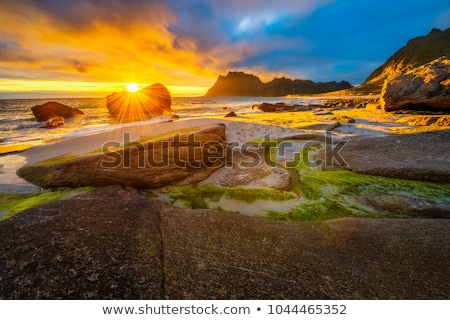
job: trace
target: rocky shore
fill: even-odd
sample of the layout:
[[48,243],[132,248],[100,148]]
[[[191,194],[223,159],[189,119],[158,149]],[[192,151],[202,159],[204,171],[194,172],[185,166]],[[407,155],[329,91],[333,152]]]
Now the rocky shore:
[[2,243],[0,247],[0,298],[5,299],[450,299],[450,287],[447,280],[450,261],[447,244],[450,240],[450,220],[430,219],[357,219],[350,218],[318,222],[293,223],[245,216],[222,211],[179,209],[150,198],[134,189],[111,186],[30,209],[0,224]]
[[[447,282],[450,259],[448,247],[450,231],[450,122],[445,110],[411,108],[387,112],[383,107],[383,97],[350,97],[342,99],[329,97],[320,104],[299,105],[279,103],[251,106],[257,112],[184,120],[148,125],[129,125],[107,132],[74,138],[33,148],[21,153],[26,162],[18,172],[20,176],[46,189],[46,193],[22,199],[8,194],[0,203],[2,244],[0,251],[0,299],[450,299],[450,287]],[[64,188],[97,187],[89,191],[79,188],[67,193]],[[21,209],[11,211],[12,204],[19,204]]]

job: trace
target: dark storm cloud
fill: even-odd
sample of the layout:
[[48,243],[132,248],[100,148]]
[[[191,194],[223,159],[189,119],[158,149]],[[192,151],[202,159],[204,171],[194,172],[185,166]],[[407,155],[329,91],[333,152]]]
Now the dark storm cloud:
[[191,1],[172,1],[171,5],[177,17],[170,26],[170,30],[177,35],[174,42],[181,47],[188,43],[190,49],[195,48],[200,52],[207,52],[219,47],[228,50],[237,44],[241,44],[241,56],[235,61],[230,62],[230,68],[256,68],[274,71],[292,69],[311,76],[315,80],[323,81],[337,79],[342,75],[346,76],[354,83],[361,82],[371,71],[404,45],[409,39],[426,34],[434,27],[450,28],[450,20],[445,27],[445,17],[450,16],[450,2],[442,0],[428,0],[407,2],[396,0],[385,0],[371,1],[350,0],[346,1],[310,1],[303,6],[301,1],[195,1],[190,5]]

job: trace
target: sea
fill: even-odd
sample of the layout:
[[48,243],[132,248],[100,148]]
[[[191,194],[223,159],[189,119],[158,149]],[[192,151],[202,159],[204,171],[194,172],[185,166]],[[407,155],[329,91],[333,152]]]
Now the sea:
[[[130,124],[120,124],[110,115],[106,106],[106,98],[70,98],[68,99],[22,99],[0,100],[0,146],[11,145],[22,143],[36,145],[57,139],[62,139],[110,130]],[[261,111],[250,109],[253,105],[265,102],[271,103],[282,102],[289,104],[306,104],[313,103],[318,98],[310,97],[292,98],[278,97],[274,98],[256,97],[222,97],[218,98],[200,97],[173,97],[171,107],[174,113],[181,118],[190,118],[225,115],[233,110],[236,114],[249,113],[256,113]],[[49,101],[55,101],[83,111],[85,116],[68,119],[62,127],[50,129],[41,128],[43,123],[36,120],[31,110],[34,106],[43,104]],[[157,118],[139,123],[143,124],[164,121],[164,119]]]
[[[0,150],[5,150],[16,145],[25,144],[35,146],[58,140],[112,130],[129,124],[118,123],[108,112],[105,98],[69,98],[65,99],[16,99],[0,100]],[[222,97],[218,98],[202,97],[172,97],[172,103],[171,110],[181,118],[195,118],[209,116],[222,116],[232,111],[237,114],[262,112],[258,110],[252,110],[251,106],[265,102],[271,103],[282,102],[289,104],[308,104],[317,103],[318,97],[278,97],[274,98],[258,97]],[[0,193],[18,193],[34,191],[36,187],[27,183],[16,176],[15,171],[26,163],[26,159],[18,153],[1,153],[0,158]],[[49,101],[56,101],[65,105],[82,110],[85,114],[84,116],[67,119],[62,127],[50,129],[42,128],[43,122],[38,122],[33,115],[31,108]],[[167,119],[155,118],[138,124],[149,124],[157,122],[167,121]]]

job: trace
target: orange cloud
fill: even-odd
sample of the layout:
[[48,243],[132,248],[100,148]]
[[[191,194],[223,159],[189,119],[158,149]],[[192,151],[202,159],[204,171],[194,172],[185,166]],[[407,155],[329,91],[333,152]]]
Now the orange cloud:
[[294,39],[280,35],[268,35],[264,28],[270,24],[282,20],[282,13],[295,11],[304,14],[316,7],[333,0],[310,0],[248,1],[234,0],[221,2],[169,0],[130,0],[126,1],[112,0],[49,0],[43,1],[21,0],[2,0],[0,4],[0,80],[21,80],[28,89],[34,83],[30,80],[63,81],[65,89],[68,83],[84,82],[107,83],[134,83],[149,84],[159,82],[174,88],[189,87],[193,93],[192,87],[208,87],[213,84],[218,74],[237,68],[250,72],[254,72],[263,77],[282,71],[286,76],[286,70],[267,71],[266,59],[247,65],[248,59],[279,49],[285,50],[300,45],[300,36]]
[[80,17],[80,21],[68,21],[64,18],[71,13],[64,11],[64,15],[58,16],[58,8],[53,12],[48,12],[28,2],[8,1],[0,3],[0,77],[4,79],[82,81],[121,83],[131,82],[148,83],[160,82],[170,86],[210,86],[217,73],[203,64],[202,58],[191,51],[173,47],[174,36],[169,32],[167,26],[175,17],[167,8],[151,3],[144,8],[123,5],[114,11],[107,6],[116,2],[104,1],[103,7],[95,6],[90,1],[74,2],[81,6],[85,4],[87,8],[80,8],[74,15]]

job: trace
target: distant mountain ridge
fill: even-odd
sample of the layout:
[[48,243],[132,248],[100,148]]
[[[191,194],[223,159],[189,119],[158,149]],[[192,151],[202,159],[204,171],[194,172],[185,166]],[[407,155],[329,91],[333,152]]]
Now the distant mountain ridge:
[[392,78],[436,59],[442,56],[450,56],[450,27],[444,31],[434,28],[428,35],[414,38],[408,41],[406,45],[396,52],[382,65],[373,71],[367,78],[363,84],[352,89],[347,93],[370,94],[379,94],[384,84],[385,80]]
[[345,81],[338,82],[334,81],[325,83],[299,79],[293,80],[284,77],[280,78],[276,78],[267,83],[263,83],[257,76],[240,72],[230,72],[225,76],[220,75],[214,85],[207,91],[206,96],[261,96],[272,97],[289,95],[290,94],[314,94],[346,89],[353,87],[349,82]]

